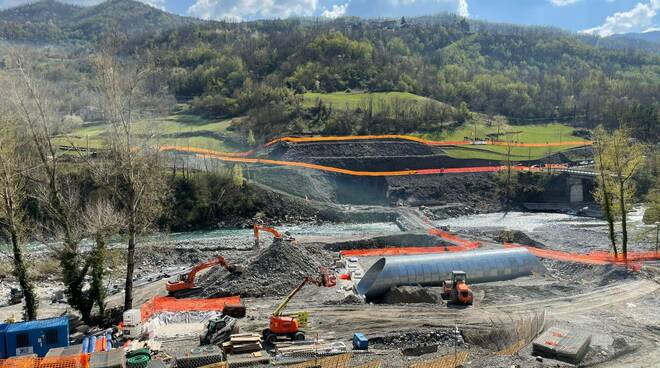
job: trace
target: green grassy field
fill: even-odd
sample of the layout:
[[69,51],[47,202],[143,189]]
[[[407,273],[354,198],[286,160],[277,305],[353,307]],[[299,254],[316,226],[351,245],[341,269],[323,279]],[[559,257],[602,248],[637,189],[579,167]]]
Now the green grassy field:
[[[556,123],[537,125],[500,125],[499,133],[509,132],[506,136],[501,136],[500,140],[510,139],[522,143],[549,143],[573,141],[582,141],[582,138],[571,135],[574,129],[568,125]],[[453,147],[445,149],[450,156],[457,158],[479,158],[497,160],[506,159],[507,146],[475,145],[477,146]],[[516,160],[538,159],[561,151],[580,146],[579,144],[559,147],[512,147],[512,158]],[[475,123],[469,123],[456,130],[417,135],[430,140],[449,141],[457,141],[462,140],[466,137],[472,139],[475,135]],[[493,125],[488,126],[480,119],[476,119],[476,138],[483,139],[489,134],[498,134],[498,126]]]
[[342,109],[348,107],[348,109],[355,109],[358,107],[366,107],[370,98],[373,98],[373,107],[376,113],[384,106],[391,105],[394,100],[398,99],[406,104],[415,103],[422,103],[428,101],[436,101],[431,99],[417,95],[405,92],[376,92],[372,93],[354,92],[349,93],[343,92],[337,92],[333,93],[304,93],[304,99],[303,106],[307,108],[313,107],[317,104],[319,99],[325,103],[331,105],[337,109]]
[[[186,114],[185,112],[154,119],[139,120],[135,125],[135,134],[142,135],[156,136],[160,145],[177,145],[204,148],[225,151],[231,150],[218,135],[225,135],[231,123],[231,119],[221,120],[209,120],[196,115]],[[73,131],[68,136],[56,138],[58,144],[95,148],[102,148],[106,142],[106,132],[108,128],[105,124],[88,123]]]

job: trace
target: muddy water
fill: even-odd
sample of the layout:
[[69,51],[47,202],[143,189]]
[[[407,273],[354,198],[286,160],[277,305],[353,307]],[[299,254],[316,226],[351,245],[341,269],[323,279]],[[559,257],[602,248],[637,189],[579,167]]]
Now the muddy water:
[[[499,212],[495,213],[458,217],[435,222],[436,225],[449,225],[452,231],[478,235],[482,233],[490,233],[503,229],[518,230],[554,249],[563,249],[587,251],[609,249],[608,228],[606,222],[599,219],[555,213]],[[631,244],[631,250],[636,248],[647,249],[652,245],[649,233],[650,227],[642,224],[641,220],[644,212],[644,208],[637,208],[630,214],[629,231],[629,244]],[[621,231],[617,226],[616,231]]]

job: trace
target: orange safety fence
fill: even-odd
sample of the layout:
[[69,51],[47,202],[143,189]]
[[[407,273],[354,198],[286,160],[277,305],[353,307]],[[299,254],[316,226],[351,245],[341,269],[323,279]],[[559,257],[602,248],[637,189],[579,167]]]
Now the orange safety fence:
[[456,246],[433,246],[429,247],[391,247],[367,249],[363,249],[343,250],[339,252],[341,256],[352,257],[385,256],[407,255],[426,254],[450,252],[459,252],[469,250],[462,247]]
[[355,256],[359,257],[374,256],[387,256],[404,255],[429,254],[451,252],[461,252],[476,249],[480,247],[480,243],[476,241],[471,241],[463,239],[453,234],[437,229],[429,229],[429,234],[437,236],[455,244],[451,246],[425,246],[387,247],[367,249],[361,249],[343,250],[339,252],[341,256],[350,257]]
[[245,157],[250,156],[262,149],[280,142],[302,143],[315,142],[334,142],[360,140],[405,140],[427,145],[438,146],[482,145],[512,146],[513,147],[550,147],[573,146],[586,146],[594,144],[590,141],[574,141],[543,143],[512,143],[501,141],[480,141],[484,143],[476,143],[470,140],[452,141],[434,141],[408,135],[361,135],[357,136],[330,136],[308,137],[285,137],[274,139],[251,150],[242,152],[217,152],[224,156],[231,157]]
[[203,311],[222,311],[226,305],[237,305],[241,303],[240,296],[236,296],[220,298],[196,299],[177,299],[173,297],[155,296],[141,306],[141,317],[144,322],[151,316],[156,313],[163,312]]
[[641,269],[641,262],[646,261],[653,261],[660,260],[660,252],[651,251],[647,252],[628,252],[626,259],[621,255],[615,256],[608,252],[600,251],[596,251],[584,254],[580,253],[574,253],[555,250],[543,249],[512,243],[505,243],[504,248],[510,248],[523,247],[538,257],[557,260],[567,262],[572,262],[597,265],[605,265],[609,264],[624,265],[632,270],[637,271]]
[[439,229],[429,229],[429,234],[434,235],[458,245],[462,247],[466,250],[479,248],[480,244],[478,241],[471,241],[463,239],[458,236]]
[[14,357],[2,360],[0,360],[0,368],[84,368],[89,367],[89,355],[85,354],[80,354],[80,355],[49,357],[40,358],[28,356],[24,357]]
[[[175,146],[162,146],[161,151],[174,151],[194,153],[201,157],[214,159],[227,162],[245,163],[254,164],[262,164],[278,166],[298,167],[343,174],[354,176],[367,176],[374,177],[395,176],[420,175],[463,173],[496,172],[506,170],[507,166],[492,166],[452,168],[425,169],[393,171],[359,171],[309,163],[303,162],[237,157],[224,156],[224,153],[211,150],[191,147]],[[522,166],[511,166],[514,171],[542,171],[541,168]]]

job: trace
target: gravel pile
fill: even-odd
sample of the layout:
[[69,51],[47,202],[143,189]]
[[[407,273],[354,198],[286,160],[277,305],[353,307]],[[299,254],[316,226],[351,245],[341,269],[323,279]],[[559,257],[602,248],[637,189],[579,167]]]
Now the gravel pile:
[[523,245],[536,247],[539,248],[545,248],[544,244],[533,239],[523,232],[516,230],[503,230],[496,234],[493,238],[494,240],[502,243],[507,242],[511,242]]
[[443,304],[442,293],[442,288],[429,288],[418,286],[400,286],[398,287],[393,287],[383,296],[382,303],[389,304],[422,303],[439,304]]
[[429,331],[417,330],[406,331],[401,333],[375,337],[369,339],[369,346],[377,349],[402,349],[433,345],[438,346],[462,346],[464,342],[461,334],[456,334],[454,330],[450,328],[438,329]]
[[234,295],[239,295],[243,297],[262,297],[286,295],[294,288],[307,276],[319,278],[319,268],[331,265],[332,261],[332,255],[313,245],[300,245],[289,242],[277,242],[265,249],[247,264],[243,266],[244,270],[243,274],[228,274],[223,270],[212,270],[201,278],[199,284],[203,287],[202,295],[206,297],[220,297]]

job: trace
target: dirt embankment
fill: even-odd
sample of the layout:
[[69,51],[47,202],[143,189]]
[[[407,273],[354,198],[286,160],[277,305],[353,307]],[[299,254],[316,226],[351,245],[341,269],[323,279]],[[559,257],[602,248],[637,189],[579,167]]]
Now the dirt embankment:
[[267,158],[278,160],[304,162],[360,171],[390,171],[441,168],[451,168],[473,166],[483,166],[498,165],[498,161],[475,159],[457,159],[447,156],[441,148],[409,141],[383,140],[378,141],[323,142],[305,143],[294,143],[282,142],[277,144],[264,153]]
[[387,247],[430,247],[446,245],[450,245],[450,244],[435,236],[424,233],[404,233],[393,235],[383,236],[360,240],[334,243],[324,245],[325,250],[338,252],[336,251],[359,249],[371,249]]

